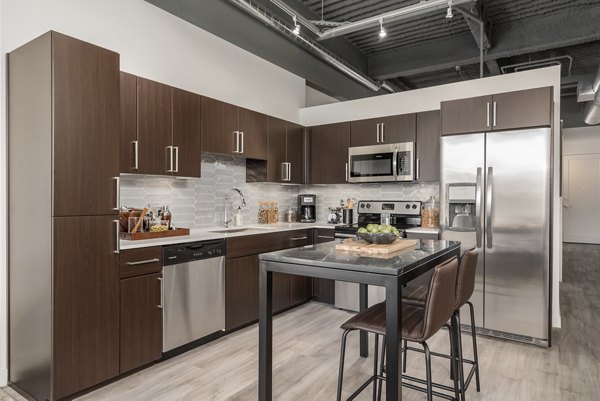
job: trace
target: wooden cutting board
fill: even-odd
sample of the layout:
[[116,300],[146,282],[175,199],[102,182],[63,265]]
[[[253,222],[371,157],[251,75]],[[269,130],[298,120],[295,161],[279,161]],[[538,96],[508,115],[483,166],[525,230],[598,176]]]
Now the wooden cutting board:
[[370,244],[363,240],[356,240],[350,239],[348,240],[336,245],[336,250],[376,254],[387,254],[397,252],[404,249],[417,245],[417,240],[411,239],[398,239],[389,244]]

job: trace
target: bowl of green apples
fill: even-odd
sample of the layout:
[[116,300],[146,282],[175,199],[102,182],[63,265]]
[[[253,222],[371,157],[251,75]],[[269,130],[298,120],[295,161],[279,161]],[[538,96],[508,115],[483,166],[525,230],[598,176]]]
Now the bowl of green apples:
[[357,235],[362,239],[372,244],[388,244],[393,242],[400,237],[400,232],[396,227],[388,225],[370,224],[365,227],[358,229]]

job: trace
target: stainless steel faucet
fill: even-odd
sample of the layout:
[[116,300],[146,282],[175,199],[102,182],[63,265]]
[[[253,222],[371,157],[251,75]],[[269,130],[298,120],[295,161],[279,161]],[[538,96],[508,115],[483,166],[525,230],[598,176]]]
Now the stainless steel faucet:
[[230,223],[233,217],[229,217],[228,208],[227,202],[231,200],[231,197],[230,197],[233,192],[237,192],[240,198],[241,202],[237,209],[240,209],[247,206],[246,205],[245,198],[243,194],[240,190],[236,188],[233,188],[229,191],[228,191],[225,197],[225,201],[224,224],[225,228],[228,228]]

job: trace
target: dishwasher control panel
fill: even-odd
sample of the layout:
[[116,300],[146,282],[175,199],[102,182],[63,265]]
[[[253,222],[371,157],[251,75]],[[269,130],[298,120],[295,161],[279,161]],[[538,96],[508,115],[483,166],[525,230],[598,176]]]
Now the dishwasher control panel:
[[226,254],[226,249],[225,240],[213,240],[211,241],[205,241],[169,246],[165,246],[163,249],[163,262],[164,266],[168,266],[178,264],[194,261],[218,257],[224,257]]

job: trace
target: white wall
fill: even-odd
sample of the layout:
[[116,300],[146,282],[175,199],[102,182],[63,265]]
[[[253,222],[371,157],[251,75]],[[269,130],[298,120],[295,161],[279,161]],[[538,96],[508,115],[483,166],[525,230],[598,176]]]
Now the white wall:
[[[122,70],[298,123],[298,111],[305,103],[305,83],[303,79],[202,30],[142,0],[2,0],[0,8],[0,74],[3,78],[0,96],[0,152],[2,156],[0,166],[0,209],[6,217],[6,129],[5,54],[49,30],[54,30],[104,47],[120,53]],[[1,224],[0,241],[0,386],[6,384],[7,327],[6,306],[6,224]]]
[[573,128],[563,130],[563,155],[576,154],[581,154],[600,153],[600,126],[591,126],[587,127]]
[[339,102],[339,100],[313,88],[306,85],[305,90],[305,106],[308,107],[317,106]]
[[553,288],[552,292],[553,326],[560,327],[559,281],[562,268],[562,202],[558,192],[560,176],[559,172],[560,154],[559,146],[560,130],[560,66],[553,67],[497,76],[427,88],[338,103],[305,108],[300,111],[300,119],[302,124],[308,126],[386,116],[391,115],[439,109],[441,101],[472,97],[533,88],[554,86],[554,158],[555,164],[553,185],[554,189],[553,202],[555,206],[553,212]]

